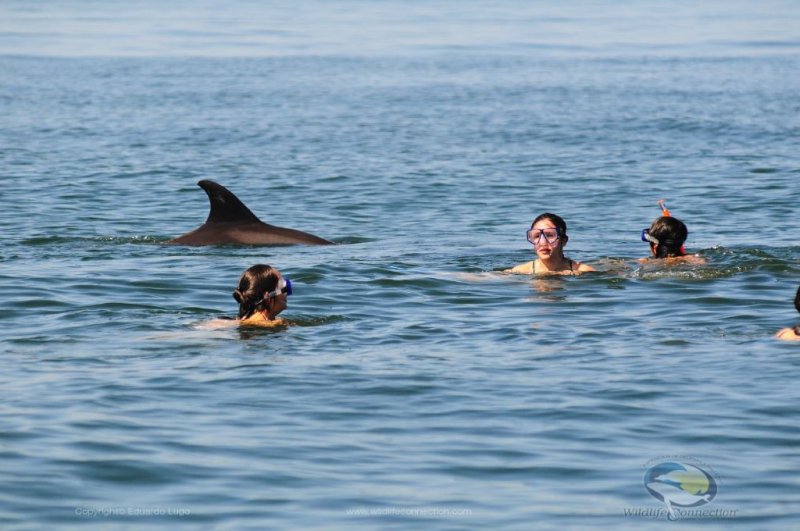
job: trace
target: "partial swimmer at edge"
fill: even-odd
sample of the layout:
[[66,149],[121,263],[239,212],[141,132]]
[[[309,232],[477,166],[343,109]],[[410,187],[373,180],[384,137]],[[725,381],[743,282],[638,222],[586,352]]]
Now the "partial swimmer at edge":
[[527,233],[527,239],[533,245],[537,256],[535,260],[514,266],[503,272],[517,274],[547,274],[574,275],[595,270],[592,266],[570,259],[564,255],[564,248],[568,242],[567,227],[566,222],[558,215],[546,212],[534,219]]
[[[781,329],[775,336],[775,338],[781,340],[796,341],[800,341],[800,325],[796,325],[796,326],[788,328]],[[795,296],[794,303],[795,309],[800,313],[800,288],[799,286]]]

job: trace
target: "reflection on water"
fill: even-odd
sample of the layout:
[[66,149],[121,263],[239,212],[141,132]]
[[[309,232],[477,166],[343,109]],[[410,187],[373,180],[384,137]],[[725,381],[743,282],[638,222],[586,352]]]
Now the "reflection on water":
[[539,294],[532,300],[539,300],[553,302],[561,301],[565,299],[565,295],[560,295],[556,292],[564,291],[566,287],[565,280],[560,276],[549,276],[539,278],[535,277],[530,280],[530,286]]

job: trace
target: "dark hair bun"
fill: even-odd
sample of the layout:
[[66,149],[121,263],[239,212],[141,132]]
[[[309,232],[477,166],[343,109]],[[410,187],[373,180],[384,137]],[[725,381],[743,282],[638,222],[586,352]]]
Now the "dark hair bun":
[[235,300],[239,303],[242,304],[244,299],[242,293],[237,289],[233,291],[232,295]]

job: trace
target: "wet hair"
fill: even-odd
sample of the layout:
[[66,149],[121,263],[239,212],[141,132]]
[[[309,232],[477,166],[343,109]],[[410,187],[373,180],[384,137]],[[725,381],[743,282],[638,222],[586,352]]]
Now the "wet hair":
[[249,268],[241,275],[237,289],[233,291],[233,297],[239,304],[238,318],[243,319],[249,317],[258,311],[262,311],[267,308],[269,301],[264,298],[265,295],[275,290],[278,283],[278,271],[269,265],[257,264]]
[[794,299],[794,306],[799,313],[800,311],[800,288],[799,286]]
[[688,235],[688,229],[684,223],[674,217],[663,216],[656,219],[652,224],[649,230],[650,235],[657,239],[659,243],[656,250],[656,258],[662,258],[684,256],[686,252],[683,252],[682,247],[686,240]]
[[[799,313],[800,311],[800,288],[799,286],[794,299],[794,304],[795,308]],[[796,325],[792,329],[796,335],[800,336],[800,325]]]
[[557,227],[559,234],[562,239],[563,243],[566,243],[568,239],[567,232],[567,225],[563,218],[553,213],[546,212],[538,216],[537,216],[531,224],[532,229],[539,221],[544,220],[549,220]]

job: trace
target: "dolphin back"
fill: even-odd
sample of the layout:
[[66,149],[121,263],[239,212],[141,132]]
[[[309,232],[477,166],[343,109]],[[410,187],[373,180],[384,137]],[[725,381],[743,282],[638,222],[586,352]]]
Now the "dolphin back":
[[308,233],[294,229],[274,226],[263,223],[247,206],[225,187],[213,181],[203,179],[197,183],[207,193],[210,204],[210,211],[205,223],[196,229],[171,240],[166,243],[174,244],[204,246],[202,245],[255,245],[268,246],[301,244],[322,245],[332,244],[332,242]]
[[197,183],[207,194],[210,202],[210,211],[206,223],[215,223],[236,222],[245,223],[260,222],[259,218],[237,197],[225,187],[211,180],[202,180]]

